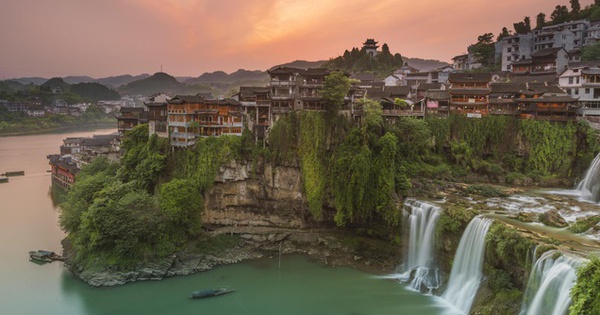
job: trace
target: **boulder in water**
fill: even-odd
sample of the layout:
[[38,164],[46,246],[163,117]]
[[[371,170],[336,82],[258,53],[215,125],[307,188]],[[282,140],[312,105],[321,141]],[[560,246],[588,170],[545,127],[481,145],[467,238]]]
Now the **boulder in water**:
[[564,218],[559,214],[557,210],[549,210],[549,211],[539,215],[539,221],[548,226],[562,228],[568,226],[568,224]]

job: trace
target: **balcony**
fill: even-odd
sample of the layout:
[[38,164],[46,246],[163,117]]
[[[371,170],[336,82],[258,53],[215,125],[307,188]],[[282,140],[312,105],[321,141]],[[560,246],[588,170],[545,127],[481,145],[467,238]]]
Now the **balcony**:
[[171,133],[171,137],[172,139],[174,138],[185,139],[187,140],[196,139],[196,135],[193,133],[174,132]]
[[182,127],[189,127],[190,123],[191,122],[185,122],[173,121],[169,121],[168,124],[169,126]]
[[287,81],[271,80],[270,82],[270,86],[295,86],[298,84],[294,81]]
[[272,95],[271,98],[273,100],[288,100],[293,98],[293,94],[288,94],[286,95]]

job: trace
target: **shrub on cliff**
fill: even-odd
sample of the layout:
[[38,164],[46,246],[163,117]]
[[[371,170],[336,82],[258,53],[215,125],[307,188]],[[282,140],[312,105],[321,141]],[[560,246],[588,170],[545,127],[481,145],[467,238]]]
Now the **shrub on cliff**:
[[578,269],[577,274],[577,280],[570,293],[573,303],[569,309],[569,314],[574,315],[591,315],[600,314],[600,258],[597,256],[592,256],[589,262]]

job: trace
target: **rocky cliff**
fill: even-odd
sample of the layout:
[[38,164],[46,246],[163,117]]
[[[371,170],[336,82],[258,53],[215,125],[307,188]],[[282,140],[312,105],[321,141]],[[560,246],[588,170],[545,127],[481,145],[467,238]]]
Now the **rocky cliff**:
[[272,166],[267,163],[260,162],[251,164],[234,160],[221,167],[216,179],[214,187],[205,196],[205,204],[203,216],[203,224],[234,226],[277,227],[298,229],[307,227],[307,219],[310,214],[307,202],[302,193],[302,187],[301,172],[299,168],[284,166]]

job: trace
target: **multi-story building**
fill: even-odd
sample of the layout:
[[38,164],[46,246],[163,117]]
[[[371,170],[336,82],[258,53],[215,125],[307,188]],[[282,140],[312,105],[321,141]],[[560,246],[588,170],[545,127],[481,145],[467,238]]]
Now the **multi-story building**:
[[600,22],[592,22],[594,23],[590,23],[589,27],[587,30],[583,45],[583,46],[587,46],[596,44],[596,43],[600,42]]
[[470,117],[480,118],[483,116],[488,114],[489,96],[490,90],[489,86],[491,79],[491,74],[487,73],[451,73],[449,77],[450,89],[450,112],[458,114],[464,114]]
[[569,51],[573,49],[582,47],[586,37],[586,33],[591,23],[587,20],[578,20],[549,26],[546,26],[538,30],[533,30],[533,51],[537,51],[542,49],[562,47]]
[[529,33],[527,34],[517,34],[505,37],[502,40],[502,46],[501,69],[503,71],[511,71],[512,69],[511,64],[516,61],[523,60],[527,59],[531,57],[533,34]]
[[325,78],[332,72],[325,68],[311,68],[301,71],[299,74],[301,78],[298,88],[298,94],[297,109],[316,110],[324,110],[326,109],[322,99],[321,92],[325,83]]
[[207,100],[200,96],[196,95],[181,95],[173,98],[167,101],[168,117],[168,124],[170,140],[172,146],[181,147],[187,147],[195,144],[198,137],[229,135],[234,135],[241,136],[244,127],[243,122],[244,121],[241,103],[232,99],[216,100]]
[[126,132],[131,130],[139,124],[146,123],[147,121],[147,113],[144,108],[140,107],[122,107],[119,112],[116,118],[118,122],[118,132],[121,137],[125,135]]
[[558,95],[530,89],[526,91],[521,91],[521,97],[514,99],[520,109],[520,117],[524,119],[531,119],[558,122],[562,122],[576,119],[578,105],[576,105],[577,100],[569,96]]
[[276,67],[278,68],[268,70],[270,77],[269,88],[270,86],[271,109],[274,114],[279,114],[288,112],[294,109],[296,98],[298,92],[299,78],[299,73],[303,70],[289,67]]
[[235,100],[239,101],[248,120],[247,122],[249,130],[252,130],[257,138],[264,138],[266,133],[267,128],[271,125],[271,108],[270,93],[271,89],[268,87],[255,87],[241,86],[239,93],[233,96]]
[[600,62],[592,62],[588,63],[582,63],[571,66],[559,76],[559,86],[564,89],[567,95],[578,99],[577,103],[580,107],[578,113],[583,116],[600,116]]

